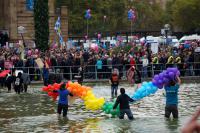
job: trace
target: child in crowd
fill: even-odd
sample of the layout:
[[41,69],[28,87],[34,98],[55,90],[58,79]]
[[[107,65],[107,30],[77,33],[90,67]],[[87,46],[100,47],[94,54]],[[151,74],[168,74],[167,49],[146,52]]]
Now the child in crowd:
[[111,96],[113,99],[115,94],[115,97],[117,97],[117,93],[119,82],[119,74],[118,69],[115,68],[113,71],[111,76],[109,82],[111,85]]

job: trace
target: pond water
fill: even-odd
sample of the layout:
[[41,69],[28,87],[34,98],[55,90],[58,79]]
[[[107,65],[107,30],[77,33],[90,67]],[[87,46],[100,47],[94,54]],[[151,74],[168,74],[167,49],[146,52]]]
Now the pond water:
[[[153,132],[172,133],[176,133],[180,132],[181,126],[185,124],[190,117],[192,113],[196,110],[197,106],[200,106],[200,84],[182,84],[180,88],[179,97],[179,120],[174,120],[170,119],[166,120],[164,116],[165,99],[164,90],[160,90],[154,95],[145,98],[135,103],[131,104],[131,109],[136,120],[130,121],[126,118],[125,120],[120,120],[117,118],[112,118],[101,111],[94,112],[85,110],[83,103],[79,98],[69,107],[68,118],[62,118],[57,117],[56,112],[57,105],[52,99],[39,90],[42,86],[39,85],[31,86],[28,93],[18,95],[13,92],[11,93],[7,93],[6,90],[0,93],[0,132],[68,132],[72,133],[77,132],[82,132],[91,133],[89,132],[106,133],[112,132],[119,133],[123,132],[128,133],[149,133]],[[98,97],[105,97],[108,101],[110,98],[110,86],[106,83],[90,84],[93,88],[94,94]],[[128,84],[122,84],[118,87],[124,87],[129,95],[134,93],[135,87],[133,87]]]

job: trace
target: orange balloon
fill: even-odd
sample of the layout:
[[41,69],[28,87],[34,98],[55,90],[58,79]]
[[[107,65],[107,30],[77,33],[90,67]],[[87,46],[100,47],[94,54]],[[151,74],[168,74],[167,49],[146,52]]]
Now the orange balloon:
[[68,84],[68,87],[72,87],[73,85],[74,84],[70,81],[66,84]]
[[70,87],[69,86],[68,82],[69,83],[68,81],[66,84],[66,88]]
[[69,92],[72,92],[72,89],[73,88],[69,87],[67,88]]
[[57,85],[57,83],[54,83],[52,86],[55,88]]
[[87,92],[85,91],[83,91],[82,94],[82,96],[86,96]]

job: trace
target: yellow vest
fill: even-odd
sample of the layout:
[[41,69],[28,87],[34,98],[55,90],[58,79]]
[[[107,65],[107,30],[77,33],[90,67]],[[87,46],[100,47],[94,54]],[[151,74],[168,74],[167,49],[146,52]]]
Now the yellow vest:
[[181,58],[179,57],[176,58],[176,63],[180,64],[181,62]]
[[173,56],[170,56],[168,59],[167,64],[173,64]]
[[155,64],[158,64],[158,57],[154,57],[152,62]]

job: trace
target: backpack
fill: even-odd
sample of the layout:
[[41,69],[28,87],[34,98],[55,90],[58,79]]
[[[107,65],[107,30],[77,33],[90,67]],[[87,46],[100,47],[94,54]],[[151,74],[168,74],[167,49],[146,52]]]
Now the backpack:
[[117,85],[119,80],[119,79],[118,75],[112,75],[112,81],[113,85]]
[[113,75],[112,78],[113,83],[114,82],[118,82],[119,78],[118,80],[118,75]]
[[15,81],[15,85],[18,86],[20,85],[20,78],[18,76]]

